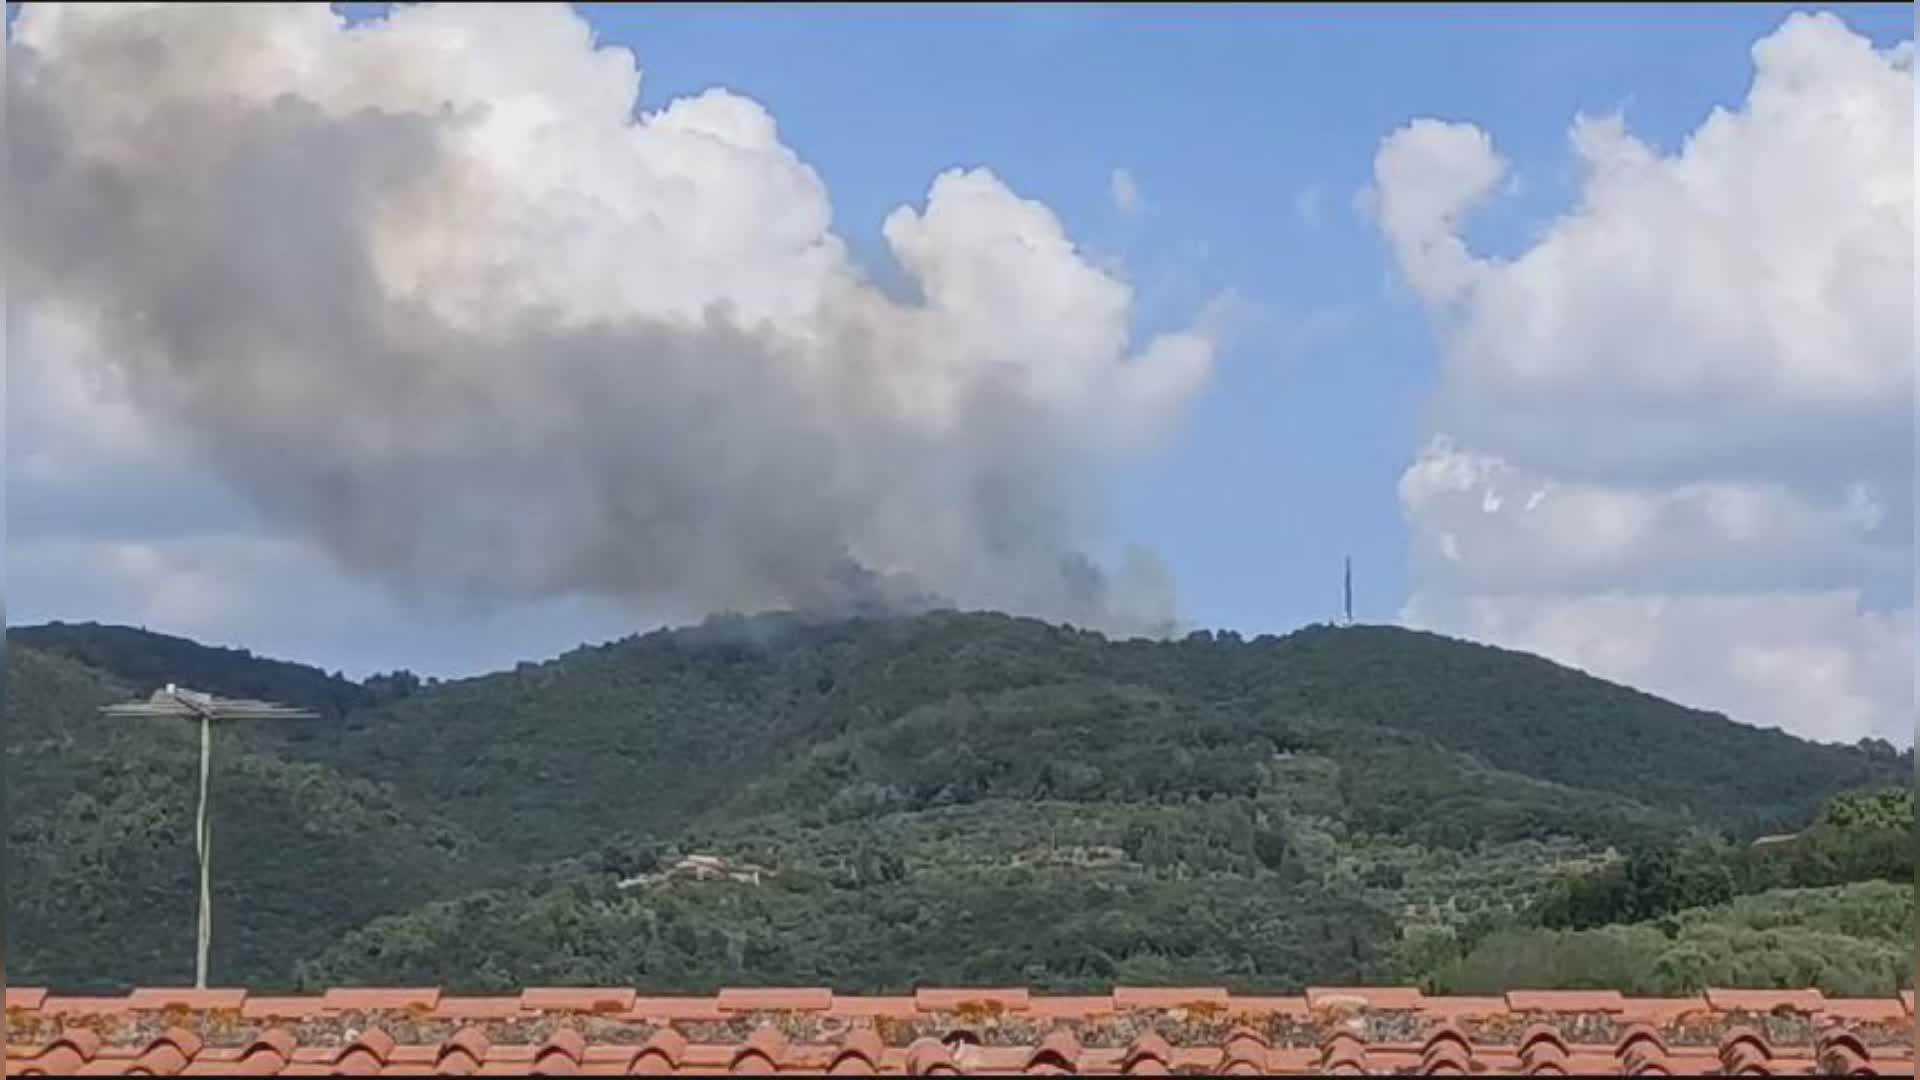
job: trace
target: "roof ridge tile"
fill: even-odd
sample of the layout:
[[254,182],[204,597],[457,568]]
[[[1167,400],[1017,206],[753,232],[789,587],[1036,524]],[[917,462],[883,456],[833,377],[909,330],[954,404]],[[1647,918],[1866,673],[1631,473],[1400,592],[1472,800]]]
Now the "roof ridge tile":
[[363,987],[336,987],[325,991],[321,998],[321,1009],[326,1012],[375,1011],[387,1010],[431,1012],[437,1005],[441,996],[441,988]]
[[106,995],[64,995],[49,993],[40,1003],[39,1011],[44,1014],[57,1015],[95,1015],[104,1016],[123,1015],[129,1011],[127,997]]
[[1628,1001],[1618,990],[1549,990],[1529,989],[1508,991],[1505,997],[1512,1012],[1605,1013],[1618,1013],[1627,1011]]
[[[630,987],[607,988],[593,987],[532,987],[523,989],[518,998],[518,1008],[530,1012],[562,1011],[596,1013],[622,1013],[630,1010],[638,995],[638,991]],[[444,1008],[448,999],[443,998],[440,1006]]]
[[716,1000],[712,997],[692,995],[675,995],[649,996],[643,995],[636,997],[629,1011],[623,1017],[629,1019],[671,1021],[727,1020],[733,1018],[718,1007]]
[[244,988],[215,989],[171,987],[143,987],[132,990],[127,997],[127,1009],[134,1011],[240,1011],[250,993]]
[[513,1019],[543,1010],[528,1008],[524,995],[508,996],[488,996],[442,997],[428,1015],[432,1019],[476,1022],[480,1021]]
[[1213,1008],[1224,1010],[1230,1007],[1233,998],[1225,987],[1164,987],[1118,986],[1112,990],[1111,997],[1114,1008],[1125,1011],[1134,1009]]
[[739,987],[721,989],[713,999],[721,1012],[787,1011],[802,1012],[823,1012],[832,1010],[835,996],[831,988],[823,987],[760,988]]
[[1418,1010],[1426,999],[1423,992],[1418,986],[1358,986],[1336,987],[1311,986],[1306,989],[1306,997],[1310,1008],[1316,1011],[1326,1008],[1356,1007],[1384,1010]]
[[1462,1018],[1487,1018],[1509,1015],[1511,1010],[1505,995],[1443,995],[1423,997],[1418,1010],[1424,1014],[1447,1018],[1456,1021]]
[[923,1012],[960,1012],[978,1009],[989,1012],[1024,1011],[1030,1007],[1032,995],[1027,987],[1008,987],[1004,988],[922,988],[915,991],[914,998],[917,1009]]
[[1113,994],[1103,995],[1037,995],[1030,997],[1025,1015],[1036,1020],[1048,1019],[1082,1021],[1101,1016],[1110,1016],[1122,1010],[1117,1006]]
[[1826,1004],[1825,996],[1819,989],[1751,989],[1707,988],[1704,996],[1711,1007],[1717,1012],[1741,1012],[1763,1014],[1785,1011],[1813,1014],[1823,1011]]
[[240,1009],[242,1019],[304,1019],[321,1015],[324,1011],[323,998],[318,996],[249,996]]

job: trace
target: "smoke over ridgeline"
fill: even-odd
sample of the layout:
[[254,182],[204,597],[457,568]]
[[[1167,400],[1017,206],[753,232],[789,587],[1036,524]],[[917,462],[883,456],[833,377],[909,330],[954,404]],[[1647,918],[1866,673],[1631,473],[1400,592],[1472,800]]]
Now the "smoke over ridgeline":
[[717,89],[636,117],[639,75],[627,51],[595,48],[588,26],[566,7],[412,6],[351,29],[324,5],[29,5],[7,50],[11,295],[15,306],[85,324],[96,345],[73,356],[16,356],[15,364],[85,364],[186,441],[275,527],[317,540],[348,569],[406,596],[496,605],[575,593],[710,610],[901,608],[942,601],[1040,615],[1116,632],[1152,632],[1173,616],[1172,590],[1149,556],[1107,575],[1076,553],[1091,527],[1090,473],[1103,458],[1151,442],[1208,376],[1213,346],[1200,332],[1129,343],[1130,290],[1080,257],[1047,207],[1018,198],[984,169],[939,175],[922,208],[893,211],[883,237],[921,298],[897,302],[865,281],[830,228],[828,193],[756,103]]

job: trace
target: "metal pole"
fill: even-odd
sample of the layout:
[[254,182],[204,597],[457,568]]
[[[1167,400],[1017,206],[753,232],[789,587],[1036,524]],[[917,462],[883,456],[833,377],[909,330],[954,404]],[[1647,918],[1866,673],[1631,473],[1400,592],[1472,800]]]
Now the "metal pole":
[[210,878],[209,872],[210,852],[210,832],[208,814],[210,759],[211,717],[202,710],[200,717],[201,730],[200,751],[200,785],[196,835],[196,846],[200,871],[196,950],[195,989],[207,988],[208,963],[211,927]]
[[102,711],[108,715],[176,718],[186,715],[200,719],[200,754],[199,797],[196,820],[195,846],[199,867],[199,890],[195,950],[195,989],[205,989],[208,981],[211,937],[211,827],[210,816],[211,730],[218,711],[224,706],[226,718],[317,718],[313,712],[251,700],[220,702],[211,695],[180,690],[171,682],[144,702],[107,706]]

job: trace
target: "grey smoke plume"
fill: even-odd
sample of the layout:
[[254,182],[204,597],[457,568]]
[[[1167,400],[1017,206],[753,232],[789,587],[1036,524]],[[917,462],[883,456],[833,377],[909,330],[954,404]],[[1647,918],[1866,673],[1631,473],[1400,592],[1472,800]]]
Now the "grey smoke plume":
[[712,610],[906,610],[940,604],[1001,608],[1124,633],[1164,630],[1175,613],[1170,583],[1144,553],[1110,575],[1077,553],[1094,525],[1089,476],[1100,460],[1151,443],[1208,375],[1213,345],[1198,331],[1129,344],[1130,290],[1081,257],[1045,206],[1018,198],[984,169],[937,177],[923,209],[896,209],[883,234],[921,299],[898,303],[865,280],[830,227],[826,190],[754,102],[716,90],[636,116],[639,75],[627,51],[596,48],[586,25],[566,7],[419,5],[352,28],[324,6],[124,4],[26,7],[7,53],[11,289],[15,306],[59,312],[87,327],[97,346],[72,357],[16,357],[15,363],[88,363],[194,449],[274,525],[316,539],[346,567],[408,597],[497,605],[573,593]]

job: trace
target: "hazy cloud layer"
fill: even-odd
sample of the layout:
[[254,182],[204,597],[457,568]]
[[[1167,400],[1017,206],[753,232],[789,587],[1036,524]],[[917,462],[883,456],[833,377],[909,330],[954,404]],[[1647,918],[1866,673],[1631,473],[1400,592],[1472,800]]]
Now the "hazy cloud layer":
[[586,23],[566,7],[421,5],[351,29],[325,5],[124,5],[26,7],[8,51],[12,297],[19,333],[8,480],[42,532],[97,537],[84,518],[117,474],[102,461],[149,461],[158,472],[213,468],[280,542],[325,551],[333,563],[407,601],[464,603],[477,611],[584,595],[656,610],[905,607],[936,600],[1032,613],[1122,632],[1161,630],[1176,612],[1170,583],[1149,554],[1105,573],[1077,554],[1097,523],[1088,474],[1104,458],[1152,445],[1208,377],[1214,348],[1206,329],[1130,342],[1131,289],[1079,253],[1047,206],[1018,197],[985,169],[951,170],[885,220],[884,239],[919,296],[899,303],[868,283],[831,227],[828,192],[757,103],[718,89],[636,115],[640,75],[628,51],[597,48]]
[[1753,47],[1754,81],[1743,105],[1707,116],[1677,153],[1664,154],[1635,137],[1620,117],[1577,118],[1570,142],[1586,173],[1579,201],[1516,259],[1477,257],[1462,237],[1465,218],[1499,191],[1509,172],[1490,134],[1466,123],[1419,119],[1383,141],[1370,202],[1406,281],[1426,305],[1446,352],[1431,445],[1402,477],[1400,500],[1414,534],[1417,591],[1405,614],[1408,620],[1535,650],[1738,718],[1827,738],[1913,738],[1914,308],[1914,91],[1911,42],[1882,53],[1832,15],[1794,15]]

